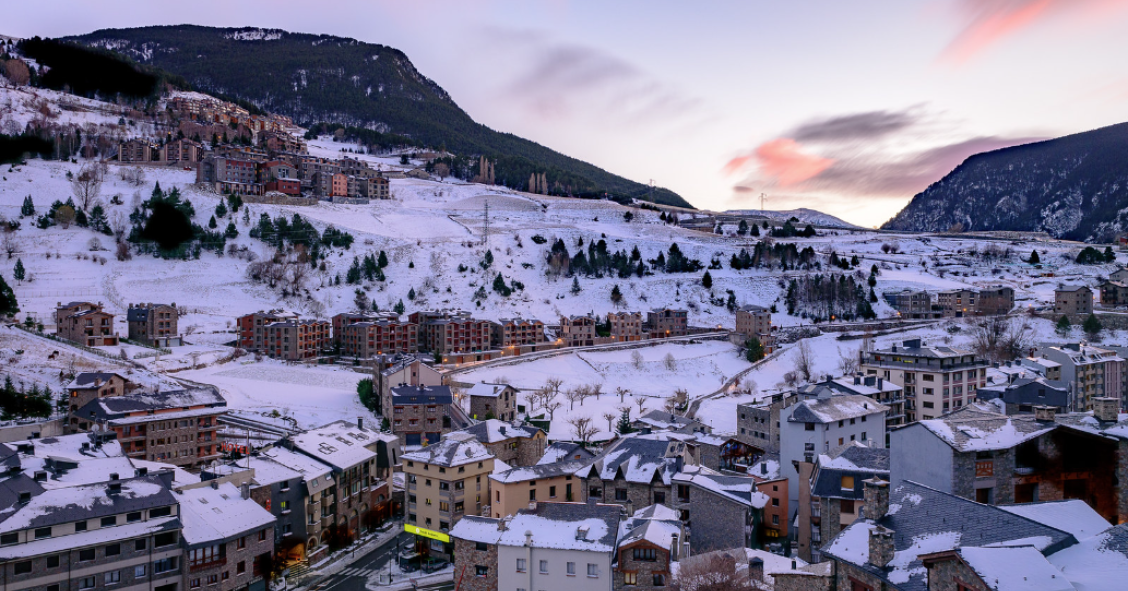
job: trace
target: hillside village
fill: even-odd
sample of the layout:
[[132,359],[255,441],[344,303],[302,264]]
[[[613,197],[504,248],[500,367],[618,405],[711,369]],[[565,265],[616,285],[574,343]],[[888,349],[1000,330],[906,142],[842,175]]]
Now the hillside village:
[[[489,159],[481,155],[475,181],[450,177],[436,149],[373,150],[331,132],[311,138],[290,120],[195,92],[172,91],[147,111],[5,80],[0,92],[0,128],[6,135],[46,132],[69,152],[17,159],[0,167],[0,275],[11,292],[0,341],[5,380],[0,431],[0,567],[17,589],[253,589],[353,584],[394,588],[431,585],[469,591],[583,589],[941,589],[1115,589],[1128,573],[1128,320],[1128,258],[1121,244],[1085,245],[1033,233],[904,233],[845,228],[755,212],[719,213],[554,194],[534,175],[526,192],[492,185]],[[171,249],[151,230],[166,213],[188,223]],[[377,567],[356,558],[390,543],[391,554]]]

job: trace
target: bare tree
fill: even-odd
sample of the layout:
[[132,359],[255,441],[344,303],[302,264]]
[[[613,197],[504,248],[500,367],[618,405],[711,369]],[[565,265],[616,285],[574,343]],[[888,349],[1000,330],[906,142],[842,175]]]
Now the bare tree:
[[592,383],[589,387],[588,395],[593,397],[598,400],[602,394],[602,383]]
[[10,260],[19,250],[19,242],[11,233],[5,233],[0,245]]
[[602,418],[607,421],[608,428],[608,432],[613,432],[613,426],[614,422],[617,417],[614,413],[608,412],[602,413]]
[[440,162],[433,166],[433,173],[439,177],[440,181],[444,179],[445,177],[450,175],[450,168],[446,163]]
[[839,359],[838,362],[838,368],[840,375],[851,375],[858,371],[860,360],[859,358],[860,350],[851,348],[844,349],[838,348]]
[[77,175],[75,175],[72,181],[72,191],[76,199],[79,206],[82,210],[87,210],[94,205],[94,203],[100,194],[103,178],[96,163],[90,162],[83,166]]
[[676,409],[678,405],[678,401],[675,396],[671,396],[664,399],[663,404],[663,410],[668,413],[673,414]]
[[588,386],[584,385],[579,385],[565,391],[564,397],[569,403],[570,411],[574,409],[575,402],[579,401],[582,407],[584,398],[587,396]]
[[591,417],[579,416],[574,416],[567,420],[568,424],[572,426],[573,432],[575,436],[582,444],[587,445],[590,441],[591,437],[597,432],[597,427],[594,425]]
[[795,371],[798,377],[804,381],[809,382],[813,374],[813,355],[807,340],[801,340],[797,352],[795,362]]
[[542,406],[549,414],[550,421],[554,419],[555,412],[560,409],[563,405],[563,403],[555,399]]
[[754,587],[747,571],[737,571],[735,559],[727,553],[711,552],[682,559],[677,575],[672,580],[671,591],[754,591]]
[[665,367],[668,371],[676,371],[677,367],[677,362],[675,358],[671,353],[667,353],[663,360]]
[[125,233],[127,228],[126,217],[119,211],[114,211],[110,218],[110,228],[116,242],[121,243],[124,239]]
[[634,400],[635,404],[639,407],[638,415],[641,416],[645,408],[646,403],[646,399],[640,396],[636,396]]
[[642,370],[644,366],[644,361],[643,357],[640,352],[636,350],[632,352],[631,358],[633,367],[637,370]]
[[972,350],[978,355],[996,363],[1012,360],[1025,354],[1033,345],[1034,332],[1032,327],[1026,319],[1020,318],[1010,318],[1002,316],[994,316],[974,322],[972,329]]
[[620,386],[615,388],[615,392],[620,398],[620,403],[624,402],[625,396],[630,393],[630,390]]
[[561,385],[563,384],[563,379],[556,377],[551,377],[546,380],[545,385],[546,389],[551,392],[553,396],[559,395]]

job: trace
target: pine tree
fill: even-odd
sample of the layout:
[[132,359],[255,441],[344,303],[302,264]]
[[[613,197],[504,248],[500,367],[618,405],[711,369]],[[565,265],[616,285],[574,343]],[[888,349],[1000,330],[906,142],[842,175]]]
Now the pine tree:
[[629,416],[629,409],[623,410],[617,425],[617,430],[619,434],[627,434],[634,431]]
[[711,275],[707,270],[702,277],[702,285],[707,289],[711,289],[713,282]]
[[1056,324],[1055,330],[1060,337],[1067,337],[1071,331],[1072,325],[1067,315],[1062,315]]
[[215,209],[215,217],[222,218],[226,216],[228,212],[227,208],[222,198],[217,205]]
[[369,308],[370,304],[369,298],[366,292],[359,288],[354,289],[354,305],[357,310],[361,312],[365,311]]
[[400,315],[404,314],[406,308],[401,298],[396,304],[393,309],[396,314]]
[[21,209],[21,217],[34,216],[35,210],[31,195],[28,195],[23,202]]
[[1105,248],[1104,254],[1104,258],[1105,262],[1110,263],[1115,262],[1115,254],[1111,247],[1111,246]]
[[21,259],[18,258],[14,268],[14,277],[20,284],[24,280],[26,275],[26,271]]
[[208,223],[208,227],[211,229],[215,229],[217,228],[217,224],[215,216],[211,216]]
[[621,302],[623,297],[620,289],[618,285],[614,285],[610,295],[610,298],[613,303],[617,304]]
[[228,239],[232,239],[237,238],[239,234],[234,222],[229,222],[225,231],[225,235]]
[[738,226],[737,233],[739,236],[743,236],[747,235],[749,231],[749,227],[747,221],[742,219]]
[[757,337],[753,336],[745,341],[744,347],[745,349],[745,357],[750,362],[756,362],[764,358],[765,354],[763,345]]
[[1028,260],[1029,264],[1035,265],[1040,263],[1040,258],[1038,253],[1036,249],[1031,252],[1029,259]]
[[1082,327],[1085,332],[1091,339],[1095,339],[1099,334],[1103,327],[1101,323],[1095,315],[1096,314],[1090,314],[1083,323]]
[[750,232],[751,236],[756,237],[760,236],[760,230],[758,226],[754,224],[750,226]]
[[0,315],[11,316],[20,311],[14,291],[0,275]]
[[386,268],[389,263],[386,253],[382,249],[379,253],[376,263],[379,268]]
[[408,298],[410,301],[414,301],[416,297],[416,293],[413,287],[411,289],[410,287],[408,294]]
[[573,295],[580,293],[583,290],[578,282],[578,278],[574,277],[573,279],[573,283],[570,290]]

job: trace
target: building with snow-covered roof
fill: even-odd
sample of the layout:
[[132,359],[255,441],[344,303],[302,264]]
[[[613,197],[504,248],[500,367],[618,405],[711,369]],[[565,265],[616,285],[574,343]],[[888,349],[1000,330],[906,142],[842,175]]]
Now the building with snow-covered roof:
[[390,312],[377,313],[363,312],[361,313],[341,313],[332,317],[332,337],[334,344],[341,346],[341,355],[365,359],[390,354],[414,354],[418,347],[418,327],[413,322],[401,321],[398,315]]
[[265,350],[266,344],[265,326],[275,322],[297,320],[299,316],[295,313],[289,312],[278,309],[267,311],[260,311],[244,315],[236,319],[236,323],[238,331],[238,347],[250,351],[256,351]]
[[797,509],[797,536],[799,556],[808,561],[820,562],[819,549],[824,541],[834,538],[841,530],[859,517],[864,499],[863,481],[874,477],[889,480],[889,450],[882,447],[867,447],[856,441],[824,454],[820,454],[813,465],[802,461],[799,466],[800,487]]
[[1099,534],[1109,528],[1110,524],[1083,501],[1078,499],[1048,501],[999,506],[1005,511],[1074,535],[1080,541]]
[[1079,316],[1093,313],[1093,293],[1091,289],[1082,285],[1069,285],[1055,289],[1054,316]]
[[1128,461],[1121,450],[1128,447],[1126,423],[1118,423],[1117,407],[1113,401],[1100,417],[1089,413],[1058,415],[1049,407],[1038,408],[1033,415],[1004,415],[987,403],[979,403],[937,419],[917,422],[891,432],[890,453],[890,473],[894,485],[909,480],[983,504],[1004,505],[1075,498],[1084,499],[1098,513],[1110,521],[1123,519],[1128,506],[1128,490],[1113,475],[1128,468]]
[[58,302],[55,313],[56,333],[60,338],[72,341],[88,347],[107,346],[117,346],[118,338],[114,329],[114,314],[105,311],[101,302],[96,303],[75,301],[65,304]]
[[491,343],[494,348],[515,348],[540,344],[547,341],[544,330],[545,326],[542,321],[534,319],[512,318],[503,318],[491,323]]
[[516,419],[517,389],[507,384],[495,384],[479,383],[463,390],[463,394],[469,397],[471,418],[481,421],[482,420],[495,419],[512,422]]
[[582,502],[580,482],[574,475],[577,470],[583,468],[585,464],[583,460],[566,459],[552,463],[523,467],[515,467],[495,472],[489,475],[491,496],[490,503],[490,515],[496,518],[512,515],[534,501],[565,502]]
[[[905,403],[903,389],[896,384],[876,375],[867,375],[860,372],[854,374],[825,380],[818,384],[841,394],[859,395],[868,397],[877,402],[890,408],[886,416],[886,426],[891,427],[901,424],[905,421]],[[800,388],[800,393],[817,395],[817,388]]]
[[330,325],[328,321],[313,319],[294,319],[273,322],[263,326],[264,347],[260,350],[269,357],[288,361],[299,361],[317,358],[327,353],[331,347]]
[[679,415],[674,414],[661,410],[650,410],[632,421],[632,427],[637,430],[654,431],[668,431],[682,433],[712,433],[711,427],[699,421]]
[[989,364],[970,351],[944,346],[928,346],[919,339],[904,340],[901,346],[893,345],[890,349],[862,352],[860,368],[867,376],[876,376],[903,388],[905,404],[905,422],[934,418],[951,410],[957,409],[975,400],[975,389],[986,385],[986,371]]
[[637,589],[663,589],[672,583],[672,567],[687,551],[684,528],[675,511],[663,505],[652,505],[636,512],[620,523],[620,531],[614,564],[615,588],[631,587]]
[[688,334],[688,311],[684,309],[662,308],[647,312],[647,323],[651,338],[665,338],[685,336]]
[[127,320],[128,336],[130,340],[157,347],[179,346],[181,342],[178,330],[178,311],[175,302],[168,304],[150,303],[130,304],[127,310]]
[[679,511],[682,520],[688,526],[690,545],[694,553],[733,548],[754,547],[764,543],[766,537],[786,537],[786,515],[771,526],[778,534],[773,536],[761,535],[760,529],[763,524],[763,509],[772,502],[772,497],[760,491],[756,481],[751,477],[724,474],[701,466],[685,466],[671,478],[676,490],[676,496],[671,500],[673,508]]
[[595,458],[595,454],[582,445],[577,443],[569,442],[552,442],[546,449],[544,454],[537,462],[538,465],[555,463],[560,461],[571,460],[586,460]]
[[460,420],[456,427],[455,418],[463,418],[464,414],[455,402],[450,387],[445,385],[427,385],[422,382],[418,385],[404,385],[390,387],[390,424],[392,432],[399,436],[403,445],[410,448],[424,444],[433,444],[439,441],[442,435],[469,422]]
[[591,346],[596,344],[597,335],[596,330],[598,319],[592,315],[573,315],[571,316],[562,316],[560,320],[560,331],[559,336],[564,346],[570,347]]
[[544,431],[532,425],[519,422],[508,422],[496,419],[487,419],[465,428],[458,432],[471,434],[493,454],[495,458],[511,466],[533,466],[543,456],[546,443],[546,435]]
[[635,436],[620,438],[605,449],[593,462],[577,471],[576,476],[582,481],[583,499],[604,503],[614,503],[631,507],[644,507],[653,504],[672,504],[672,476],[693,460],[685,443],[677,440],[648,439]]
[[273,555],[275,517],[250,498],[247,487],[240,489],[229,483],[224,483],[177,490],[176,496],[179,503],[187,571],[185,576],[189,589],[207,588],[228,591],[246,588],[257,583],[261,586],[265,584],[263,570]]
[[416,354],[384,354],[373,357],[373,388],[378,397],[376,413],[389,420],[393,410],[392,389],[403,386],[422,386],[426,387],[443,385],[441,374],[425,361],[423,356]]
[[227,412],[225,400],[213,386],[152,393],[142,393],[94,399],[70,415],[68,428],[73,431],[93,430],[95,426],[115,433],[124,453],[131,458],[165,462],[186,468],[202,465],[219,457],[218,418]]
[[418,325],[419,349],[441,355],[486,351],[490,349],[492,334],[492,329],[489,321],[472,318],[469,312],[458,310],[414,311],[409,317],[410,321]]
[[780,411],[780,460],[783,476],[787,477],[791,504],[797,503],[800,486],[796,463],[801,462],[813,463],[816,455],[851,442],[868,442],[872,445],[883,446],[885,439],[885,416],[889,408],[862,395],[836,395],[828,388],[821,388],[817,398],[802,400]]
[[1060,346],[1044,347],[1037,351],[1036,355],[1060,364],[1060,380],[1068,385],[1072,393],[1071,410],[1076,411],[1093,410],[1093,399],[1107,397],[1123,401],[1126,361],[1116,351],[1083,343],[1072,343]]
[[129,393],[136,385],[117,372],[80,372],[65,388],[69,397],[68,404],[70,412],[76,411],[92,400],[102,397],[123,395]]
[[[455,524],[466,515],[481,515],[490,502],[490,487],[489,476],[494,470],[495,458],[471,433],[454,432],[446,435],[439,442],[402,454],[401,459],[406,480],[406,524],[445,536]],[[427,553],[432,557],[449,556],[453,548],[450,543],[432,538],[426,546]]]
[[1063,413],[1070,409],[1070,393],[1067,383],[1049,380],[1028,370],[1027,374],[1012,372],[1005,373],[1005,380],[979,388],[976,392],[977,399],[994,403],[1004,414],[1032,413],[1037,406],[1050,406]]
[[770,309],[761,306],[749,304],[738,308],[735,313],[735,333],[745,340],[754,337],[758,339],[766,354],[772,354],[775,349],[771,313]]

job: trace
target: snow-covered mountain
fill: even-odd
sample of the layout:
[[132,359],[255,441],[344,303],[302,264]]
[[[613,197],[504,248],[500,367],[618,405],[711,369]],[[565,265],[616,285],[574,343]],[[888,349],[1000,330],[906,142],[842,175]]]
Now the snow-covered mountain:
[[794,217],[798,219],[800,223],[825,227],[851,229],[860,229],[860,227],[849,223],[834,216],[816,210],[805,208],[798,208],[790,210],[762,210],[756,209],[734,210],[728,210],[722,213],[730,215],[740,215],[757,216],[761,215],[774,220],[786,220]]

